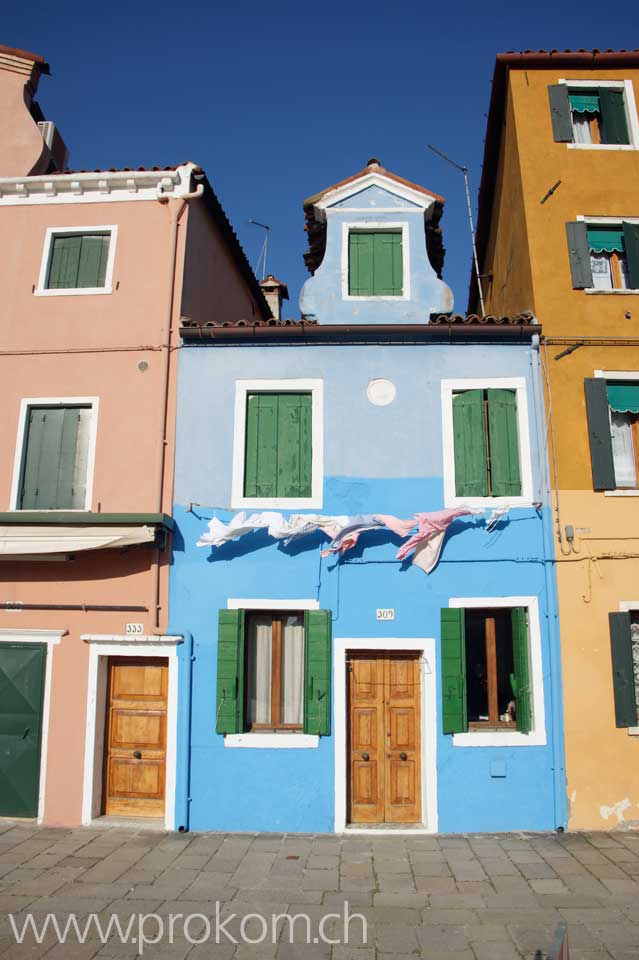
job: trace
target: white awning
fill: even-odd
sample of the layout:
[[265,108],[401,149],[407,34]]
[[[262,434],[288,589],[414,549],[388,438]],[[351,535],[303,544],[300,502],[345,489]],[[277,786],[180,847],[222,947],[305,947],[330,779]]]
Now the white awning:
[[155,528],[148,526],[69,526],[43,525],[33,526],[12,525],[0,527],[0,555],[18,555],[72,553],[81,551],[110,548],[119,548],[151,542],[155,539]]

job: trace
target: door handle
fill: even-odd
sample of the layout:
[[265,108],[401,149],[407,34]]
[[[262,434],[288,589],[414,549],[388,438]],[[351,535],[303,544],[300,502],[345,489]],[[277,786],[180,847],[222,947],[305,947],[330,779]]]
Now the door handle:
[[407,755],[405,752],[401,752],[403,753],[400,753],[400,758],[402,761],[406,761],[407,759]]
[[362,758],[364,761],[368,761],[369,759],[369,754],[365,752],[365,753],[362,754]]
[[140,751],[139,750],[135,750],[133,753],[133,757],[136,759],[141,759],[142,757],[142,755]]

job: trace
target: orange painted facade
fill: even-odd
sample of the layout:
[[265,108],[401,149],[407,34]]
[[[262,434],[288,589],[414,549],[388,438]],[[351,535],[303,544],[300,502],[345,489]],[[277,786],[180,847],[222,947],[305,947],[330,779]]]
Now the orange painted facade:
[[[616,727],[609,614],[639,605],[639,493],[635,489],[627,495],[594,490],[584,382],[598,373],[639,372],[639,292],[587,292],[573,287],[565,223],[598,217],[618,221],[639,217],[638,149],[635,103],[639,98],[639,56],[635,54],[531,54],[498,56],[489,118],[478,226],[479,266],[483,277],[486,311],[501,315],[531,309],[543,328],[541,351],[547,379],[548,447],[554,491],[556,553],[561,633],[569,826],[574,829],[601,829],[639,825],[639,738],[632,729]],[[553,139],[548,87],[566,81],[586,81],[590,88],[623,80],[630,144],[582,147]],[[473,284],[470,307],[477,308],[477,293]],[[566,527],[575,529],[574,541],[567,540]]]

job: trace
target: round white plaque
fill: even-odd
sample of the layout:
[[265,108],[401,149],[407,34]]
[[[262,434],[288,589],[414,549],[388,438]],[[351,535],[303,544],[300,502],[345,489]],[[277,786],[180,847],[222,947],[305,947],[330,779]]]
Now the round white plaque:
[[367,396],[369,401],[373,404],[379,406],[385,406],[390,404],[394,401],[396,394],[396,389],[394,384],[389,380],[380,378],[371,380],[368,385],[367,390]]

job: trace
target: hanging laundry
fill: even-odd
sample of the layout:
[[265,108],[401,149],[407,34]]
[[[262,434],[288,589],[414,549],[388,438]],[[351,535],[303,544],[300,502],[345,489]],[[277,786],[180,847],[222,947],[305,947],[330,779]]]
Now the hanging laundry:
[[373,517],[380,521],[387,528],[397,535],[403,538],[409,535],[412,530],[416,527],[417,522],[414,516],[411,520],[401,520],[392,515],[381,515],[377,514]]
[[252,514],[247,516],[246,512],[240,512],[231,519],[227,525],[214,516],[209,523],[208,533],[204,533],[197,542],[197,546],[221,546],[225,543],[243,536],[248,533],[261,528],[268,527],[271,522],[277,518],[278,514],[270,512]]
[[[452,521],[461,516],[469,515],[472,511],[467,508],[457,508],[421,514],[415,514],[418,530],[399,550],[396,557],[399,560],[404,560],[412,553],[416,554],[411,561],[429,574],[438,561],[445,532]],[[429,550],[425,550],[433,540]]]
[[372,515],[360,515],[346,518],[348,522],[334,537],[329,547],[321,552],[321,556],[325,557],[337,552],[342,556],[357,543],[360,534],[365,531],[369,530],[382,528],[384,526],[383,522]]
[[492,532],[497,525],[509,512],[509,506],[503,506],[498,508],[493,509],[486,522],[486,533]]

